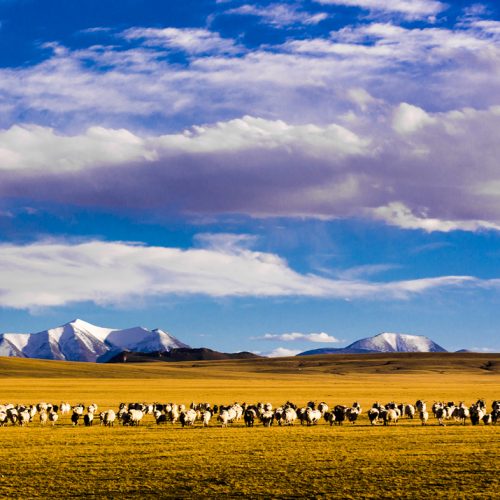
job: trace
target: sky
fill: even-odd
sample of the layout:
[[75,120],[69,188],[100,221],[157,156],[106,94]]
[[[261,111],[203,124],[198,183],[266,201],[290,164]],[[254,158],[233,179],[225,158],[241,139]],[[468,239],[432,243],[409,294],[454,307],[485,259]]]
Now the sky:
[[230,352],[245,350],[276,356],[327,347],[342,347],[358,339],[387,331],[428,336],[448,350],[500,351],[500,140],[500,5],[496,2],[417,0],[299,0],[293,1],[175,0],[1,0],[0,5],[0,332],[37,332],[79,318],[101,326],[119,328],[138,325],[167,330],[185,343]]

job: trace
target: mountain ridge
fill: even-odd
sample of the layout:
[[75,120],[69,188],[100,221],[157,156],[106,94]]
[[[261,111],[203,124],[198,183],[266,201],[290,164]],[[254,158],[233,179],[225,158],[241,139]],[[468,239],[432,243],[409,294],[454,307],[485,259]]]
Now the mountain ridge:
[[173,348],[189,348],[189,346],[161,329],[150,330],[140,326],[123,329],[106,328],[97,326],[78,318],[63,325],[34,333],[8,333],[0,334],[0,356],[21,357],[40,359],[98,362],[106,360],[110,357],[124,351],[150,352],[161,351],[168,351]]
[[449,352],[441,346],[425,336],[414,335],[398,333],[384,332],[383,333],[357,340],[344,348],[323,348],[305,351],[296,356],[300,356],[322,354],[349,354],[407,352]]

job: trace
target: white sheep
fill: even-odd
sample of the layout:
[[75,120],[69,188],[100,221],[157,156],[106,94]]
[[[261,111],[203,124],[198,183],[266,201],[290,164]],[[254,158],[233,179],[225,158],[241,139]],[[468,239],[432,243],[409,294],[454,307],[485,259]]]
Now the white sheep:
[[203,425],[204,427],[208,427],[210,421],[212,416],[212,414],[210,410],[205,410],[202,415],[202,419]]
[[59,417],[57,411],[54,410],[50,410],[48,414],[48,418],[51,423],[53,427],[57,421]]
[[48,414],[46,410],[41,410],[39,413],[40,425],[44,425],[47,423],[48,419]]
[[229,422],[229,415],[227,410],[223,410],[218,416],[218,421],[222,422],[221,423],[221,427],[227,427],[227,426]]
[[313,410],[312,408],[308,407],[306,410],[306,420],[307,426],[314,425],[316,425],[321,418],[322,416],[321,412],[318,410]]
[[100,413],[99,417],[101,425],[108,426],[108,427],[113,426],[116,419],[116,415],[114,411],[110,409],[110,410],[105,411]]
[[61,412],[61,415],[64,415],[69,414],[70,410],[71,412],[71,407],[70,403],[66,402],[61,402],[60,408]]
[[429,413],[425,410],[419,412],[419,417],[421,421],[422,425],[426,425],[429,417]]
[[94,413],[92,412],[88,412],[84,417],[84,425],[87,426],[91,426],[93,425]]
[[31,418],[30,412],[26,409],[25,409],[19,412],[19,421],[18,421],[20,426],[24,426],[28,424],[30,422]]
[[289,426],[293,426],[295,421],[297,418],[297,414],[295,410],[293,408],[289,407],[284,412],[284,416],[283,420],[285,425]]

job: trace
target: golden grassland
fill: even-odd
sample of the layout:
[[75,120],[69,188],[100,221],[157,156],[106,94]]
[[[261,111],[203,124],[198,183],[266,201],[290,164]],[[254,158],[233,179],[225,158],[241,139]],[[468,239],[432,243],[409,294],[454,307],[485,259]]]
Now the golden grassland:
[[[77,497],[126,498],[132,497],[223,498],[242,497],[289,498],[384,498],[389,496],[411,498],[432,498],[442,494],[456,498],[497,498],[500,490],[500,451],[499,426],[464,426],[451,422],[440,428],[431,417],[430,425],[423,427],[417,421],[403,420],[395,427],[371,426],[364,414],[356,424],[303,426],[246,429],[241,422],[223,430],[213,420],[209,428],[196,427],[183,429],[178,425],[157,426],[149,415],[140,427],[72,427],[67,416],[54,427],[41,427],[36,420],[26,428],[9,426],[0,428],[0,498]],[[170,364],[161,362],[130,365],[99,365],[0,358],[0,402],[36,403],[43,400],[97,403],[101,409],[116,408],[120,402],[172,402],[185,403],[207,401],[213,404],[266,401],[278,405],[289,399],[302,406],[309,400],[324,401],[331,405],[359,401],[365,410],[375,401],[413,402],[417,399],[465,401],[469,404],[481,397],[490,402],[500,398],[500,355],[461,355],[353,356],[180,363]]]

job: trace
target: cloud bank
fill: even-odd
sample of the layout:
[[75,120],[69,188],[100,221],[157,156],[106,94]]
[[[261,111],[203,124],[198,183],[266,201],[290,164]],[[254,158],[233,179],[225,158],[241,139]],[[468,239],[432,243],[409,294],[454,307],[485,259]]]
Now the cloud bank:
[[[465,108],[442,113],[430,113],[414,105],[382,106],[358,91],[351,96],[366,109],[327,125],[297,124],[248,116],[222,122],[191,127],[179,133],[160,135],[140,135],[129,130],[92,127],[77,135],[64,135],[50,128],[32,125],[17,125],[0,132],[0,194],[4,199],[25,198],[46,202],[109,208],[119,211],[124,208],[151,209],[162,212],[226,214],[236,213],[259,217],[279,216],[329,218],[367,217],[406,229],[449,232],[454,231],[498,230],[500,226],[500,177],[496,161],[500,154],[496,133],[500,126],[500,106],[493,106],[483,110]],[[376,131],[371,128],[372,106],[377,108],[380,123]]]
[[[29,309],[58,306],[81,302],[92,302],[99,305],[130,305],[138,300],[173,295],[192,295],[199,294],[215,298],[228,297],[299,297],[345,299],[403,299],[435,290],[450,288],[498,286],[495,281],[483,281],[467,276],[446,276],[387,282],[372,282],[360,280],[334,280],[311,274],[301,274],[290,268],[286,261],[275,254],[260,252],[236,245],[233,239],[232,245],[187,249],[146,246],[122,242],[91,241],[80,243],[56,242],[39,242],[27,245],[0,244],[0,266],[2,270],[2,282],[0,286],[0,303],[7,308]],[[334,339],[321,333],[305,335],[302,340],[322,341]],[[297,334],[288,334],[287,338],[292,339]]]
[[[447,27],[421,22],[412,27],[370,18],[321,35],[278,37],[275,42],[253,47],[208,28],[140,27],[107,32],[113,43],[71,49],[53,41],[43,46],[48,55],[36,64],[0,69],[0,195],[7,200],[25,199],[115,210],[152,209],[161,214],[243,214],[256,217],[370,218],[413,231],[497,230],[500,226],[500,177],[496,163],[500,150],[496,132],[500,126],[500,32],[497,21],[480,17],[477,11]],[[326,1],[322,4],[354,6],[376,12],[390,12],[421,19],[444,11],[446,4],[432,0],[376,0]],[[272,3],[266,21],[283,19],[282,4]],[[245,3],[236,14],[265,15],[259,8]],[[291,10],[295,23],[307,23],[306,12],[296,6]]]
[[340,342],[340,340],[324,332],[318,333],[307,333],[291,332],[293,333],[273,334],[266,334],[260,337],[254,337],[255,340],[283,341],[289,342],[292,341],[301,341],[323,343],[336,343]]

